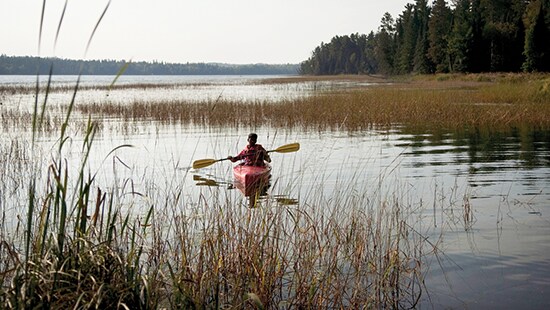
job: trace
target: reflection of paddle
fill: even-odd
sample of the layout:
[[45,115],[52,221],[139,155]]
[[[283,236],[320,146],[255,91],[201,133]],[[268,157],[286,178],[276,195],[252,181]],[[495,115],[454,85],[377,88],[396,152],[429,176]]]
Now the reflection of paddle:
[[198,182],[195,185],[197,186],[205,186],[216,187],[220,186],[221,183],[225,183],[223,182],[219,182],[214,179],[211,179],[207,178],[197,175],[193,175],[193,180]]
[[[225,160],[227,160],[230,158],[223,158],[221,159],[200,159],[193,162],[193,169],[198,169],[206,167],[211,165],[217,162]],[[285,153],[295,152],[299,150],[300,148],[300,144],[298,143],[293,143],[281,146],[276,149],[267,151],[268,153],[270,152]]]

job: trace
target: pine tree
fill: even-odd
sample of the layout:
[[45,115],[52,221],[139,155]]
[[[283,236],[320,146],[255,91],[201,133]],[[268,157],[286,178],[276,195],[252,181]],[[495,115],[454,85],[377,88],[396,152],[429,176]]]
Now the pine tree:
[[433,6],[428,26],[428,42],[429,40],[428,56],[435,66],[435,72],[448,72],[450,71],[448,59],[447,48],[452,25],[452,11],[447,5],[445,0],[435,0]]
[[489,68],[490,71],[517,71],[520,69],[524,38],[524,32],[522,24],[522,16],[525,9],[525,4],[523,0],[481,0],[481,12],[484,23],[483,32],[483,37],[489,52],[488,56]]
[[362,71],[368,74],[373,74],[378,73],[378,64],[376,60],[376,45],[375,41],[376,36],[372,30],[368,35],[366,39],[364,50],[364,61],[363,66],[364,66]]
[[427,0],[417,0],[414,9],[414,16],[416,28],[416,42],[414,50],[413,69],[413,73],[425,74],[434,72],[433,65],[428,56],[429,43],[428,36],[428,28],[430,13],[430,9],[428,6]]
[[470,69],[470,51],[473,39],[473,30],[469,20],[470,4],[470,0],[458,0],[455,4],[455,8],[453,16],[453,20],[452,29],[448,43],[449,67],[451,72],[468,72]]
[[548,14],[543,1],[539,0],[535,1],[529,6],[527,14],[533,16],[531,21],[527,19],[527,31],[526,33],[524,51],[525,61],[522,66],[522,70],[530,72],[535,71],[550,71],[550,49],[548,40],[550,32],[546,23],[545,18]]
[[393,17],[388,13],[386,12],[383,17],[381,21],[381,25],[379,28],[379,32],[375,35],[374,52],[374,57],[376,60],[377,68],[378,68],[377,72],[384,74],[391,74],[395,72],[395,66],[394,68],[395,60],[395,29]]
[[415,49],[417,41],[417,28],[416,21],[414,17],[414,6],[411,4],[407,4],[406,8],[396,21],[396,57],[394,69],[397,74],[404,74],[412,72]]

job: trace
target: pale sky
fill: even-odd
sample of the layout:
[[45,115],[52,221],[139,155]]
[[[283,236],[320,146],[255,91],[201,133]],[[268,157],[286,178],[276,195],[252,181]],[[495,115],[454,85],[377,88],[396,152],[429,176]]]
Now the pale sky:
[[85,51],[88,39],[109,0],[69,0],[57,44],[54,50],[54,38],[66,0],[47,0],[41,48],[37,48],[42,0],[0,0],[0,54],[11,56],[25,56],[36,55],[75,59],[105,59],[143,61],[159,61],[180,63],[191,62],[216,62],[236,64],[265,63],[272,64],[299,63],[310,57],[312,50],[322,42],[328,42],[336,35],[348,35],[354,33],[367,34],[378,29],[383,14],[388,11],[395,19],[412,0],[270,0],[112,0],[105,16],[99,26],[87,54]]

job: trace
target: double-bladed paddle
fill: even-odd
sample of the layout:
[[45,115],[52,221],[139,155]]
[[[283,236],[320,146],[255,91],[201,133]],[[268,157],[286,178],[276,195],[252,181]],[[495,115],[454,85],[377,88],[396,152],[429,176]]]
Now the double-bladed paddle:
[[[225,160],[227,160],[230,158],[224,158],[220,159],[201,159],[194,161],[192,165],[193,169],[198,169],[206,167],[211,165],[217,162]],[[272,152],[283,153],[297,152],[300,148],[300,144],[298,143],[292,143],[285,145],[281,146],[276,149],[267,151],[268,153]]]

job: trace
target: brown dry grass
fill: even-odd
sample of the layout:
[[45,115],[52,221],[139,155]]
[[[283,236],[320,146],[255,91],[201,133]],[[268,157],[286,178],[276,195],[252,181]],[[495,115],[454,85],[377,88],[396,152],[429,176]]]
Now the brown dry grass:
[[96,115],[101,118],[114,117],[127,121],[153,120],[161,122],[178,122],[206,126],[227,126],[232,127],[265,125],[283,128],[299,128],[321,130],[342,130],[355,131],[373,127],[401,125],[455,129],[467,127],[482,127],[498,129],[525,126],[540,128],[550,128],[550,79],[545,76],[531,76],[523,79],[521,75],[489,79],[466,76],[460,78],[432,79],[415,78],[402,81],[322,94],[303,99],[289,100],[279,103],[257,102],[252,104],[232,101],[212,101],[204,103],[196,103],[181,101],[154,103],[136,101],[129,105],[107,104],[87,104],[78,106],[82,113]]

